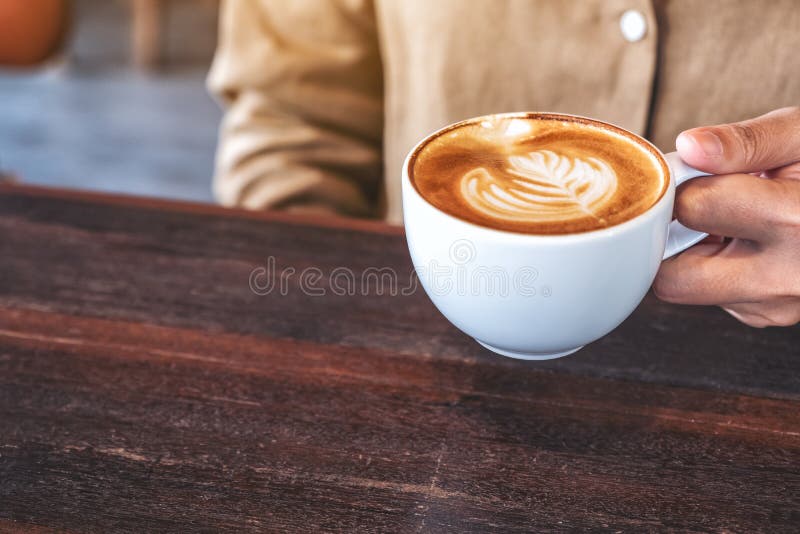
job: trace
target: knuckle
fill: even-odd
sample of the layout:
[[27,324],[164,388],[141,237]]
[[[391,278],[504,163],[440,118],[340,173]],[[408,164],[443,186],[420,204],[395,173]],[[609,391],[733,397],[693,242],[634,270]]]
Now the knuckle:
[[764,216],[768,223],[774,228],[789,234],[800,240],[800,184],[794,180],[786,181],[771,180],[767,183],[774,189],[774,198],[772,198],[772,209],[765,210]]
[[728,127],[737,143],[739,151],[745,165],[751,165],[761,160],[764,154],[765,145],[762,141],[765,137],[764,127],[759,123],[755,121],[747,121],[738,123],[730,124]]
[[800,106],[788,106],[778,110],[779,112],[784,113],[785,113],[794,117],[800,119]]
[[795,120],[800,119],[800,106],[796,105],[791,106],[787,106],[773,110],[765,114],[764,117],[778,117]]

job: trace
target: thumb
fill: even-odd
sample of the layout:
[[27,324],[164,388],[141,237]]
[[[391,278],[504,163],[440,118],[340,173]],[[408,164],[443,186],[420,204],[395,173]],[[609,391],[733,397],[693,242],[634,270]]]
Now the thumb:
[[676,147],[681,158],[688,164],[710,174],[725,174],[759,172],[783,166],[800,160],[800,107],[789,107],[776,110],[756,118],[734,123],[690,129],[681,133],[676,140]]

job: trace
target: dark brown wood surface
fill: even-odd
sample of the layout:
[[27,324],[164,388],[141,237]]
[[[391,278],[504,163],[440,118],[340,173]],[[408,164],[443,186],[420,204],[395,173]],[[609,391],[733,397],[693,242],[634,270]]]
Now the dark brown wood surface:
[[361,273],[372,266],[411,272],[402,231],[381,224],[246,213],[205,206],[3,186],[0,190],[0,531],[67,532],[241,531],[320,532],[568,531],[582,529],[626,531],[796,532],[800,523],[800,334],[797,328],[750,329],[715,308],[670,306],[649,297],[618,330],[569,358],[543,363],[513,361],[484,351],[440,316],[420,289],[408,295],[305,295],[293,278],[284,294],[257,295],[249,288],[249,274],[275,257],[277,269],[317,267],[323,274],[318,286],[325,288],[337,266]]

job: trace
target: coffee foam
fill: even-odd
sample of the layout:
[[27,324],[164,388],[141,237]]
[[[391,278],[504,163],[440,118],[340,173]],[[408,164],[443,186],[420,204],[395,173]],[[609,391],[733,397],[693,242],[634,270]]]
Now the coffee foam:
[[461,180],[461,195],[477,212],[501,220],[525,222],[563,221],[590,216],[600,218],[597,214],[605,204],[611,200],[617,188],[617,176],[609,165],[595,157],[587,160],[569,158],[548,150],[542,150],[508,157],[507,174],[495,175],[482,166],[467,173]]
[[618,224],[644,212],[657,202],[667,188],[667,173],[663,162],[653,149],[625,132],[614,127],[575,117],[542,114],[521,116],[496,116],[458,124],[426,142],[412,157],[411,171],[413,185],[423,197],[442,211],[476,224],[514,232],[541,234],[561,234],[594,230]]

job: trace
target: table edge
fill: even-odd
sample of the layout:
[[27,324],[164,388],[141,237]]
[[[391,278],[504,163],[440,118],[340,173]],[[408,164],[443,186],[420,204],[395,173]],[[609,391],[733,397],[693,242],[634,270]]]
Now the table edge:
[[297,214],[278,211],[258,211],[194,201],[158,198],[121,193],[116,193],[15,183],[0,183],[0,197],[11,196],[23,196],[70,200],[109,205],[117,205],[161,211],[168,211],[204,215],[230,217],[281,223],[393,235],[404,235],[404,227],[376,220],[352,218],[338,215],[325,216],[320,215]]

